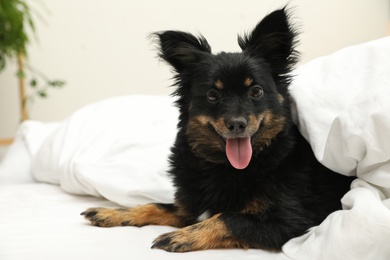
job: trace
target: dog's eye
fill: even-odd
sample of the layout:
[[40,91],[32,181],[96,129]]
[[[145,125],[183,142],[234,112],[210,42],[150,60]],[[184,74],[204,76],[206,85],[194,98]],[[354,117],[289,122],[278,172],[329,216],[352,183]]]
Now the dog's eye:
[[259,98],[263,96],[263,90],[260,86],[256,85],[254,86],[250,89],[249,94],[252,98]]
[[215,102],[219,99],[220,95],[220,94],[217,90],[213,89],[212,89],[208,91],[207,94],[207,99],[211,102]]

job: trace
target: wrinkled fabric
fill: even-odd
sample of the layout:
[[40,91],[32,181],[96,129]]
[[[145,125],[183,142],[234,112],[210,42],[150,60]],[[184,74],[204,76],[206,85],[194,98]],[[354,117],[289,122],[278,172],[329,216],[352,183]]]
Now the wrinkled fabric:
[[319,227],[314,227],[305,235],[290,241],[282,248],[285,254],[294,259],[390,259],[390,248],[388,244],[390,240],[390,82],[390,37],[343,49],[331,55],[317,59],[306,64],[297,71],[297,75],[290,89],[292,96],[300,130],[305,137],[309,141],[318,160],[332,170],[347,175],[357,175],[359,179],[353,182],[350,190],[342,200],[343,211],[334,212]]
[[32,175],[38,181],[60,185],[63,190],[73,194],[104,197],[112,201],[125,206],[132,206],[156,201],[165,202],[173,202],[173,187],[170,179],[167,175],[169,150],[175,138],[178,113],[170,97],[146,96],[128,96],[108,99],[85,107],[76,112],[58,126],[58,128],[49,135],[32,159]]

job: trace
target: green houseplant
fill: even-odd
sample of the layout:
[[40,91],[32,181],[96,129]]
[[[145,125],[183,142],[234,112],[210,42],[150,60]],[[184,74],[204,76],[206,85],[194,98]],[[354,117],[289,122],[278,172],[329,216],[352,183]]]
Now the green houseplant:
[[[27,57],[27,46],[30,41],[29,33],[35,34],[35,25],[30,7],[24,0],[0,0],[0,74],[8,64],[6,63],[12,60],[17,62],[18,70],[16,74],[18,78],[19,84],[20,103],[21,111],[21,121],[28,119],[28,103],[33,101],[35,97],[47,98],[47,92],[48,88],[53,87],[58,88],[64,85],[64,81],[55,80],[51,80],[43,74],[25,62],[25,58]],[[28,75],[30,79],[27,86],[31,88],[28,95],[26,91],[26,75]]]

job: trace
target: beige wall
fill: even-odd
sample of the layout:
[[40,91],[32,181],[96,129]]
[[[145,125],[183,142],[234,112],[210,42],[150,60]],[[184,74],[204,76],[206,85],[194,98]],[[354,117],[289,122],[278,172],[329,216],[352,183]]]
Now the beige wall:
[[[32,119],[46,121],[61,120],[74,111],[86,104],[112,96],[142,93],[147,94],[166,94],[171,92],[169,79],[171,75],[167,66],[156,59],[156,53],[153,46],[146,37],[151,32],[169,29],[176,29],[194,32],[201,32],[209,41],[214,51],[239,51],[235,36],[250,29],[267,13],[289,2],[295,7],[294,14],[302,31],[300,48],[303,63],[319,56],[328,54],[343,47],[382,37],[388,35],[390,4],[388,0],[290,0],[272,0],[219,1],[201,0],[193,1],[171,0],[158,1],[104,0],[85,0],[81,1],[63,0],[48,0],[34,1],[30,0],[31,4],[41,10],[44,22],[37,21],[38,40],[34,40],[29,49],[29,62],[53,78],[64,79],[67,83],[65,89],[50,91],[48,100],[37,100],[30,111]],[[18,124],[18,95],[15,75],[15,66],[11,65],[0,76],[0,138],[12,136]]]

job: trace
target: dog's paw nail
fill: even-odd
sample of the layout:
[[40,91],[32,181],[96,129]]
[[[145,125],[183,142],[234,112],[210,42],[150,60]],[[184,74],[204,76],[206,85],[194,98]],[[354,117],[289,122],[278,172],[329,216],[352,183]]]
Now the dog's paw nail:
[[193,251],[194,249],[189,241],[185,240],[180,241],[180,237],[179,233],[175,232],[170,232],[172,233],[168,233],[158,236],[153,242],[152,249],[160,249],[164,250],[168,252],[186,252]]
[[166,234],[164,234],[160,236],[153,241],[152,249],[153,248],[159,248],[169,245],[171,241],[171,238]]
[[91,217],[97,214],[97,211],[92,211],[89,210],[82,212],[80,215],[88,217]]
[[91,218],[95,216],[98,212],[99,211],[90,209],[88,210],[87,210],[81,213],[80,215],[85,216],[87,218]]

